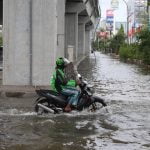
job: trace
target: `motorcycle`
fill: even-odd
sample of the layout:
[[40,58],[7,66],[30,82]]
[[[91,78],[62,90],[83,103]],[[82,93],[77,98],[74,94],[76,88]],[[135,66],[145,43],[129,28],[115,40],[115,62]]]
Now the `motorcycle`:
[[[62,112],[65,112],[64,109],[68,103],[67,100],[68,97],[56,92],[51,90],[40,89],[35,91],[40,96],[36,99],[35,106],[35,112],[37,112],[39,114],[47,113],[51,113],[58,114]],[[80,77],[81,84],[79,85],[80,91],[80,95],[78,99],[77,105],[72,105],[71,108],[73,110],[81,111],[84,109],[89,108],[89,110],[94,111],[98,109],[100,103],[100,107],[106,107],[107,105],[104,100],[105,99],[99,98],[101,97],[95,96],[94,97],[93,92],[91,89],[88,85],[87,82],[82,80],[82,77]]]

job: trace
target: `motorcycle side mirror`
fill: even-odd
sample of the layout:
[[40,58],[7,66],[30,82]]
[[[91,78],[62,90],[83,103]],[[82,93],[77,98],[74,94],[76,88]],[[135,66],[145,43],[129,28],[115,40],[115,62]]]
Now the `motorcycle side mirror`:
[[78,79],[80,79],[81,81],[82,77],[79,73],[78,75]]
[[88,82],[84,80],[83,83],[87,85],[88,83]]

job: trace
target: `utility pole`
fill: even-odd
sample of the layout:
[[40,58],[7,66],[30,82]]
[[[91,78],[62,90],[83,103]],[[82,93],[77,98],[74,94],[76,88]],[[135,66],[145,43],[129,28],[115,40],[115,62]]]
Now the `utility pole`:
[[127,12],[127,42],[129,45],[129,39],[128,35],[129,29],[129,8],[127,2],[128,1],[123,0],[126,6]]

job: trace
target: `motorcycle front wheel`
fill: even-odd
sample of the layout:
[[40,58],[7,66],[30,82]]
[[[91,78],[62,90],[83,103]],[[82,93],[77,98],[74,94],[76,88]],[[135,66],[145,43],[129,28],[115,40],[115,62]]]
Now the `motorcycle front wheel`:
[[89,109],[89,110],[93,110],[94,111],[103,107],[106,107],[107,105],[105,101],[103,101],[105,100],[99,97],[95,96],[91,99],[93,99],[93,102],[90,104]]

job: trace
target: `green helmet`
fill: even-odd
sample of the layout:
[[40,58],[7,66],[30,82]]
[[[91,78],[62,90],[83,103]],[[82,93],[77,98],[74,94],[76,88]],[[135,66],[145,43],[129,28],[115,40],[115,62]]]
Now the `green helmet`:
[[64,67],[65,61],[64,63],[63,57],[62,59],[61,57],[57,59],[56,62],[56,66],[59,67]]
[[60,59],[59,57],[56,61],[56,66],[60,68],[64,68],[66,65],[70,63],[69,60],[68,60],[65,58],[60,57]]

